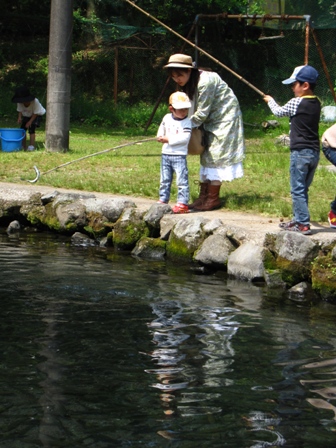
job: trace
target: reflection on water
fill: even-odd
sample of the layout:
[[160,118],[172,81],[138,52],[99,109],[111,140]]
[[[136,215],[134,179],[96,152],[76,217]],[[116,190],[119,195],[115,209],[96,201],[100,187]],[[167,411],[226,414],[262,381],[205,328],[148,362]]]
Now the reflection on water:
[[100,248],[69,247],[67,239],[51,234],[36,235],[22,234],[10,237],[0,234],[1,353],[0,370],[0,448],[67,447],[207,447],[258,448],[265,447],[336,448],[336,348],[335,307],[325,303],[311,307],[281,301],[261,287],[228,279],[221,273],[204,276],[195,274],[190,268],[155,262],[144,262]]

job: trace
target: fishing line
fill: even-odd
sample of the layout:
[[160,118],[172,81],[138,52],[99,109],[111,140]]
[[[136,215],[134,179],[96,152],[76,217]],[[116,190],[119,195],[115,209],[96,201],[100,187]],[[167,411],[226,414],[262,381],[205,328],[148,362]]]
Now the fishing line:
[[32,183],[36,183],[42,175],[45,175],[57,170],[61,168],[80,161],[85,159],[105,153],[128,146],[129,146],[141,143],[146,142],[157,140],[156,136],[148,139],[139,140],[134,142],[130,142],[111,148],[107,149],[85,156],[79,158],[65,163],[57,166],[53,168],[41,173],[39,169],[34,165],[33,169],[34,168],[36,175],[36,177],[32,180],[25,180],[28,182]]

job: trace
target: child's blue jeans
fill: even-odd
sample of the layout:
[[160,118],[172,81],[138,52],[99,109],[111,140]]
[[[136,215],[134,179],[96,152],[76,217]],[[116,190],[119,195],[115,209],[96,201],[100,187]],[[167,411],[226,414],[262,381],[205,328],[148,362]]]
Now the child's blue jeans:
[[313,179],[319,160],[320,152],[312,149],[304,149],[300,150],[291,150],[290,159],[290,182],[293,211],[293,217],[295,221],[304,225],[310,224],[310,216],[308,208],[308,191]]
[[176,184],[178,188],[177,202],[187,205],[189,200],[189,188],[188,177],[187,156],[177,155],[172,155],[162,154],[161,163],[161,174],[159,194],[160,200],[168,204],[170,197],[171,186],[174,172],[176,175]]

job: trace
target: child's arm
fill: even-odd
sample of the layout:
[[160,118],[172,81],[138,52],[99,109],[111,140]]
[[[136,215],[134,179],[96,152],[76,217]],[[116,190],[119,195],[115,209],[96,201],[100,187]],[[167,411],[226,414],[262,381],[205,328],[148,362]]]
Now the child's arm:
[[38,116],[37,114],[33,114],[28,122],[27,121],[26,128],[28,129],[32,124],[37,117]]
[[164,120],[163,120],[160,125],[157,134],[157,141],[161,143],[168,143],[168,137],[165,135],[166,133]]
[[278,105],[276,101],[271,96],[267,95],[266,94],[263,98],[264,100],[268,105],[274,115],[278,117],[291,116],[295,115],[297,111],[297,109],[302,99],[301,97],[297,97],[293,98],[290,100],[283,106]]
[[189,143],[191,136],[191,124],[190,122],[189,126],[184,128],[183,132],[182,132],[178,134],[171,135],[168,142],[170,146],[179,146],[183,145],[187,147]]
[[270,103],[268,102],[270,101],[274,98],[272,96],[268,95],[264,95],[264,96],[263,98],[266,103]]
[[18,120],[17,121],[19,125],[22,121],[22,114],[20,111],[18,114]]

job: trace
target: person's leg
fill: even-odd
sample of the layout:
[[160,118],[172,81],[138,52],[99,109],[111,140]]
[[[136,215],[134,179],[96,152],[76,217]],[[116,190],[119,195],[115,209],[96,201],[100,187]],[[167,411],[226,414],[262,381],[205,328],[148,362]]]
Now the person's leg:
[[178,190],[177,198],[177,202],[181,204],[187,205],[189,201],[189,184],[188,177],[187,156],[173,156],[173,162],[174,170],[176,174],[176,183]]
[[29,128],[30,141],[29,144],[31,150],[35,149],[35,139],[36,137],[35,132],[36,126],[34,122]]
[[308,206],[308,191],[313,179],[319,160],[319,152],[309,149],[305,149],[301,150],[292,150],[290,158],[290,183],[293,208],[294,219],[297,223],[309,226],[310,222],[310,216]]
[[161,158],[160,179],[160,183],[159,196],[160,202],[164,203],[168,203],[170,198],[170,192],[173,175],[173,171],[171,166],[170,159],[171,156],[164,154],[163,153]]
[[211,181],[208,183],[207,196],[202,204],[198,205],[195,206],[195,210],[202,211],[208,211],[216,209],[220,207],[221,203],[220,204],[219,194],[221,186],[221,182],[219,181]]
[[22,117],[22,120],[20,128],[26,131],[26,133],[22,141],[22,147],[25,151],[27,148],[27,140],[26,135],[27,133],[26,124],[28,121],[27,117]]
[[208,193],[208,190],[209,182],[205,181],[207,182],[199,182],[199,195],[197,199],[192,203],[188,205],[189,209],[193,209],[198,206],[202,205],[205,201]]
[[[336,165],[336,148],[326,147],[322,146],[322,150],[324,154],[328,161],[332,163],[335,167]],[[331,226],[336,228],[336,196],[335,198],[330,204],[332,214],[331,218],[330,215],[328,218]],[[330,212],[329,215],[331,214]]]
[[202,172],[202,167],[201,165],[200,171],[199,192],[199,196],[195,200],[195,201],[188,205],[189,209],[194,209],[197,207],[202,206],[205,202],[207,197],[208,191],[208,187],[210,183],[210,182]]
[[30,135],[30,146],[33,146],[35,148],[36,135],[37,134],[33,133],[31,134]]

